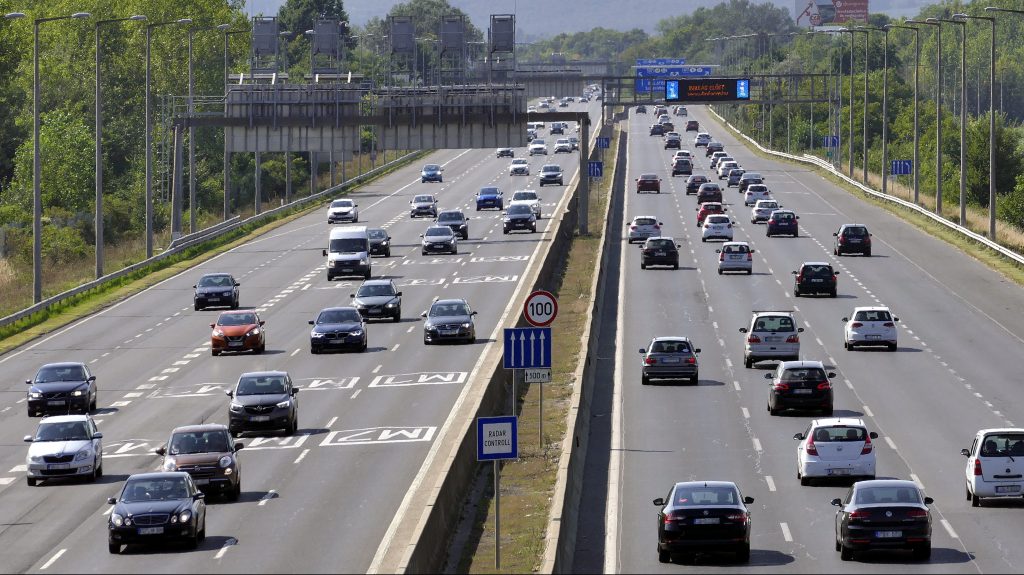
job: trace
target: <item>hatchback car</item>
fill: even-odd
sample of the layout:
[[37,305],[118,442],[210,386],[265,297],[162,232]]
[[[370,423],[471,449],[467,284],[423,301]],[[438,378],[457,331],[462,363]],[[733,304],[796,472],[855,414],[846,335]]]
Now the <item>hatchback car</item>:
[[413,218],[420,216],[425,216],[436,217],[438,210],[436,198],[431,194],[422,194],[414,196],[410,203],[410,217]]
[[799,334],[805,329],[797,327],[792,312],[788,311],[753,311],[749,327],[740,328],[739,332],[745,334],[744,345],[744,364],[746,368],[752,368],[754,364],[763,360],[799,360],[800,344]]
[[709,182],[707,176],[699,174],[688,176],[686,183],[686,194],[696,194],[701,186],[702,185]]
[[1024,492],[1024,428],[994,428],[978,430],[970,449],[961,449],[961,454],[968,458],[965,470],[966,480],[966,497],[973,507],[979,507],[983,499],[994,498],[1020,497]]
[[[711,141],[711,135],[705,132],[701,132],[695,136],[694,145],[696,147],[707,146]],[[686,131],[690,131],[688,128]]]
[[646,114],[647,110],[645,105],[640,105],[636,106],[635,111],[638,114]]
[[437,164],[426,164],[421,171],[421,183],[430,182],[443,182],[443,175],[442,175],[444,168]]
[[535,190],[518,190],[513,193],[511,205],[514,204],[524,204],[529,206],[538,220],[542,219],[542,208],[539,196]]
[[703,226],[704,221],[710,214],[723,214],[726,210],[722,203],[718,202],[703,202],[696,208],[697,214],[697,226]]
[[725,179],[732,169],[740,168],[738,161],[727,159],[727,157],[722,157],[716,165],[717,171],[718,179]]
[[680,158],[684,158],[692,160],[694,155],[688,150],[684,149],[680,149],[675,151],[671,160],[670,163],[675,160]]
[[539,186],[543,187],[543,186],[548,184],[563,185],[563,173],[561,167],[556,164],[544,164],[541,169],[539,179]]
[[68,414],[73,412],[86,413],[96,410],[98,394],[97,380],[86,364],[79,362],[62,362],[47,364],[40,367],[32,379],[24,381],[29,387],[26,398],[27,412],[29,417],[51,413]]
[[425,346],[444,341],[457,341],[472,343],[476,342],[474,317],[478,313],[471,309],[467,301],[461,299],[437,299],[433,302],[428,310],[422,313],[421,317],[425,318],[423,339]]
[[25,461],[27,486],[34,486],[40,480],[63,478],[83,478],[90,481],[94,481],[102,476],[103,455],[102,440],[103,434],[98,431],[95,421],[88,414],[44,417],[38,424],[34,435],[26,435],[23,440],[30,444]]
[[694,131],[698,131],[699,133],[700,127],[699,122],[695,120],[687,120],[685,127],[685,132]]
[[385,228],[367,228],[367,234],[369,241],[369,253],[371,256],[378,255],[376,256],[391,257],[390,243],[392,239]]
[[711,182],[707,182],[699,187],[697,193],[697,200],[698,204],[709,202],[723,202],[723,197],[722,190],[719,184]]
[[758,201],[772,199],[770,191],[766,185],[762,184],[752,184],[746,188],[744,195],[744,206],[754,206]]
[[572,153],[573,147],[571,141],[567,138],[561,138],[556,140],[554,151],[555,154],[562,153]]
[[332,224],[338,222],[358,222],[358,205],[352,199],[337,199],[332,201],[328,208],[327,219],[327,224]]
[[661,508],[657,516],[658,534],[658,557],[660,562],[668,563],[676,556],[685,554],[691,556],[701,552],[732,552],[740,562],[750,561],[750,547],[751,516],[746,506],[754,503],[754,498],[742,496],[735,483],[726,481],[691,481],[676,483],[666,498],[653,499],[654,505]]
[[681,157],[676,159],[672,162],[671,171],[671,176],[674,177],[677,175],[684,175],[688,176],[692,175],[693,168],[691,160],[689,158]]
[[664,123],[672,121],[671,120],[667,112],[667,111],[662,108],[659,108],[658,115],[658,123],[664,124]]
[[227,427],[221,424],[205,423],[205,424],[177,427],[171,433],[167,442],[153,452],[163,457],[162,471],[171,472],[185,472],[190,475],[197,488],[207,493],[214,493],[226,496],[230,501],[237,501],[241,493],[241,467],[236,453],[243,448],[242,442],[234,442]]
[[867,257],[871,257],[871,235],[865,225],[859,224],[843,224],[837,232],[833,233],[835,240],[833,254],[837,256],[853,253],[858,253]]
[[769,200],[759,200],[756,202],[751,210],[751,223],[765,222],[769,219],[772,212],[782,207],[776,200],[773,199]]
[[836,498],[831,501],[832,505],[840,508],[835,514],[835,547],[843,561],[853,560],[855,552],[878,549],[911,549],[915,559],[928,560],[931,555],[932,518],[928,505],[933,503],[932,498],[924,496],[921,490],[914,481],[889,479],[883,480],[859,481],[853,484],[844,498]]
[[509,167],[509,175],[512,176],[518,175],[529,176],[530,174],[529,164],[527,160],[523,158],[513,159]]
[[748,275],[752,274],[752,255],[755,251],[745,242],[728,241],[720,248],[715,251],[719,254],[718,263],[718,274],[721,275],[727,271],[745,271]]
[[641,248],[641,269],[646,269],[651,266],[670,266],[674,269],[678,269],[679,265],[679,254],[678,250],[681,246],[676,243],[672,237],[652,237],[647,239]]
[[325,351],[350,349],[360,352],[366,351],[368,343],[368,337],[362,313],[354,307],[333,307],[322,309],[314,320],[309,320],[309,324],[313,326],[310,332],[310,354],[318,354]]
[[706,157],[710,157],[709,166],[712,170],[716,169],[717,164],[720,159],[724,157],[729,157],[725,151],[715,151],[705,155]]
[[[225,394],[232,398],[229,407],[229,431],[236,436],[243,431],[284,430],[289,435],[293,435],[298,429],[299,406],[297,400],[298,388],[294,387],[289,374],[283,371],[262,371],[242,374],[233,390],[225,390]],[[351,308],[329,308],[320,312],[341,312],[361,324],[358,312]],[[341,318],[326,318],[322,325],[339,325],[348,321],[334,321]]]
[[530,142],[528,148],[528,152],[530,156],[537,155],[548,155],[548,148],[546,143],[544,139],[537,138]]
[[257,312],[253,310],[222,311],[216,322],[209,324],[212,330],[211,339],[211,354],[216,356],[223,352],[233,352],[252,351],[257,354],[264,353],[266,346],[266,338],[265,321],[260,319]]
[[836,377],[835,373],[826,371],[821,361],[781,361],[777,366],[773,373],[766,373],[764,377],[770,381],[767,409],[771,415],[776,415],[787,409],[809,409],[818,410],[829,418],[833,412],[833,391],[830,379]]
[[231,274],[223,273],[212,273],[203,275],[193,287],[194,291],[194,310],[198,311],[213,306],[225,306],[234,309],[238,309],[240,296],[239,289],[240,284]]
[[661,187],[661,179],[657,174],[651,173],[643,173],[636,180],[636,193],[651,192],[660,193]]
[[766,237],[771,237],[775,235],[788,235],[795,237],[799,237],[799,227],[798,223],[799,217],[793,211],[777,209],[771,212],[766,222]]
[[536,223],[537,221],[536,216],[530,206],[524,203],[516,203],[510,205],[502,216],[503,230],[503,234],[507,234],[513,231],[519,231],[524,230],[533,233],[537,230]]
[[673,132],[666,135],[664,142],[664,149],[680,149],[682,145],[681,142],[681,136],[677,133]]
[[692,384],[697,384],[699,379],[699,369],[697,357],[701,350],[695,347],[688,338],[679,336],[653,338],[647,347],[638,350],[642,357],[641,362],[641,384],[646,385],[653,380],[676,380],[683,379],[687,380]]
[[852,351],[855,347],[870,346],[886,346],[889,351],[895,351],[897,347],[897,331],[895,323],[899,321],[898,317],[893,316],[888,307],[856,307],[853,311],[852,319],[844,317],[844,348]]
[[663,125],[659,123],[655,123],[650,126],[649,131],[649,136],[663,136],[666,130]]
[[440,225],[450,227],[454,233],[464,239],[469,239],[468,217],[460,210],[446,210],[439,213],[435,221]]
[[741,193],[746,191],[750,185],[757,184],[763,184],[766,178],[757,172],[745,172],[741,178],[738,185],[739,191]]
[[496,151],[496,158],[508,157],[510,158],[514,157],[514,152],[513,148],[504,147],[506,148],[498,148]]
[[716,152],[724,152],[724,145],[720,142],[715,141],[711,141],[707,143],[705,153],[705,157],[711,156]]
[[476,212],[486,208],[493,208],[499,210],[504,209],[504,205],[503,196],[500,188],[492,186],[484,186],[476,193]]
[[701,241],[706,242],[711,239],[722,239],[728,241],[733,240],[733,223],[728,216],[713,214],[707,216],[704,221],[702,226]]
[[628,225],[628,243],[645,240],[648,238],[661,236],[661,226],[665,225],[652,216],[636,216]]
[[681,106],[676,106],[673,108],[673,112],[675,115],[682,116],[686,116],[688,115],[686,107],[679,105]]
[[421,255],[427,255],[433,253],[458,254],[458,236],[450,227],[443,225],[431,225],[421,236]]
[[108,518],[108,551],[112,554],[119,554],[124,544],[151,544],[157,542],[184,542],[191,548],[195,548],[206,538],[206,513],[205,494],[199,490],[188,473],[182,472],[136,473],[128,477],[118,496],[108,498],[107,503],[114,506]]
[[739,184],[740,178],[745,172],[745,170],[741,168],[735,168],[730,170],[726,178],[727,182],[726,183],[727,187],[737,186]]
[[824,294],[834,298],[837,294],[837,277],[840,272],[833,269],[828,262],[804,262],[799,269],[792,271],[794,278],[793,296],[798,297],[810,294]]
[[872,439],[878,439],[877,433],[868,431],[862,419],[856,418],[813,419],[803,433],[794,434],[793,439],[800,442],[797,447],[797,477],[801,485],[808,486],[814,479],[850,479],[871,480],[875,479],[876,459]]
[[669,120],[659,122],[662,126],[665,135],[675,131],[674,123]]
[[394,322],[399,322],[401,318],[402,294],[391,279],[365,280],[354,293],[350,294],[352,305],[365,320],[374,319],[389,319]]

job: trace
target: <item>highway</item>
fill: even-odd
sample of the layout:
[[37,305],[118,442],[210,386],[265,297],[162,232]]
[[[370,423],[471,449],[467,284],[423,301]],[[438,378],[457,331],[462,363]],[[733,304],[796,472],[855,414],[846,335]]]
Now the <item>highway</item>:
[[[386,227],[393,238],[393,256],[373,259],[373,277],[392,278],[403,292],[403,320],[370,324],[368,352],[310,355],[308,322],[323,307],[347,305],[359,279],[327,281],[322,254],[329,230],[323,207],[63,329],[1,356],[0,368],[6,375],[0,398],[0,548],[4,548],[2,572],[366,572],[434,443],[442,433],[453,407],[475,379],[480,360],[495,342],[495,334],[519,311],[508,309],[528,267],[549,235],[550,215],[563,199],[567,186],[536,186],[540,165],[560,162],[568,185],[578,167],[579,152],[530,158],[531,177],[509,177],[508,162],[488,150],[441,150],[422,160],[444,165],[444,183],[420,183],[420,162],[387,175],[352,194],[360,206],[359,225]],[[206,541],[195,552],[174,546],[130,546],[116,557],[106,550],[107,498],[116,495],[129,474],[156,470],[162,459],[152,453],[176,426],[206,422],[227,423],[228,399],[224,393],[244,371],[286,369],[300,388],[298,435],[246,435],[241,438],[242,497],[236,504],[210,498]],[[28,488],[23,475],[27,446],[20,438],[33,433],[38,419],[25,416],[25,383],[43,363],[83,360],[98,377],[100,408],[94,415],[104,436],[104,476],[97,484],[50,481]],[[210,357],[210,327],[218,311],[192,311],[192,284],[208,272],[230,272],[241,282],[241,307],[257,309],[266,322],[267,350],[264,354]],[[461,207],[470,218],[470,237],[455,256],[421,256],[418,238],[430,221],[409,218],[408,201],[417,193],[436,193],[441,209]],[[420,315],[435,297],[465,297],[477,312],[477,344],[424,347]],[[502,235],[499,211],[475,212],[474,194],[485,184],[501,186],[508,202],[514,189],[538,189],[545,213],[537,234]],[[567,111],[589,110],[596,119],[600,103],[574,104]]]
[[[800,216],[800,238],[765,237],[763,224],[753,225],[735,187],[723,192],[736,228],[735,239],[749,241],[754,249],[754,275],[717,275],[716,242],[701,243],[693,196],[685,196],[685,177],[671,178],[662,138],[647,136],[653,114],[630,114],[625,206],[610,232],[623,237],[612,253],[613,300],[605,303],[592,429],[573,572],[727,572],[872,573],[1019,572],[1024,561],[1019,535],[1024,527],[1021,500],[994,502],[975,509],[965,500],[964,459],[960,454],[980,428],[1024,425],[1024,409],[1019,391],[1019,358],[1024,356],[1024,290],[962,252],[838,188],[805,166],[757,157],[701,107],[691,105],[689,119],[696,119],[749,171],[763,172],[775,198]],[[806,414],[768,415],[765,373],[774,361],[743,368],[743,328],[755,309],[794,310],[801,327],[801,358],[821,360],[835,373],[835,416],[863,417],[876,439],[877,476],[916,480],[933,499],[933,553],[929,562],[917,562],[907,553],[872,553],[847,564],[834,549],[834,511],[829,500],[846,494],[844,484],[801,487],[796,478],[796,443],[792,438],[814,416]],[[753,496],[751,564],[738,566],[729,556],[700,556],[698,566],[658,563],[655,497],[665,497],[674,482],[699,479],[736,481],[744,495]],[[688,335],[700,349],[700,385],[640,385],[640,349],[654,336]],[[898,351],[844,351],[841,320],[858,305],[888,305],[900,319]],[[664,222],[663,232],[682,243],[680,269],[640,270],[639,247],[625,243],[625,225],[635,215],[654,215]],[[828,261],[839,269],[838,298],[792,298],[793,271],[804,261]],[[832,235],[842,223],[866,223],[873,234],[874,257],[832,256]],[[663,176],[663,193],[638,195],[631,186],[640,173],[654,171]],[[696,155],[695,173],[710,173],[702,147]],[[692,132],[684,135],[684,147],[694,150]],[[681,130],[687,118],[672,118]]]

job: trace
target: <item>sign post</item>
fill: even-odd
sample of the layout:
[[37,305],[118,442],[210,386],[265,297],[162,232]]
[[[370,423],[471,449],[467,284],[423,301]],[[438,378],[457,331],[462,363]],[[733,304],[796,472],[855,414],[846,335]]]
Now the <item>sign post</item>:
[[477,419],[477,461],[493,461],[495,502],[495,569],[500,569],[500,461],[504,459],[517,459],[518,453],[517,418],[513,416],[483,417]]
[[[552,293],[542,290],[536,290],[527,297],[524,306],[524,316],[528,323],[534,326],[543,327],[549,326],[557,316],[558,308],[557,300]],[[526,377],[527,383],[531,383],[531,375],[536,376],[536,383],[542,384],[538,387],[539,397],[539,434],[540,448],[544,448],[543,417],[543,381],[550,381],[550,369],[546,369],[546,380],[543,375],[536,373],[542,370],[527,370]]]

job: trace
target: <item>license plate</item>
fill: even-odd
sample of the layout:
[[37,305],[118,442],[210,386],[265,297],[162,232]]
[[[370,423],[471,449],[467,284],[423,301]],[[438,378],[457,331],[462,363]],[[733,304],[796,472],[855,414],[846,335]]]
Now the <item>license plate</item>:
[[850,475],[850,469],[828,469],[827,472],[828,475]]
[[778,336],[767,336],[769,337],[765,337],[765,341],[770,343],[783,341],[782,340],[782,338]]
[[667,254],[663,251],[658,251],[653,255],[658,256],[664,256]]
[[662,363],[669,364],[677,364],[681,362],[680,358],[676,357],[667,357],[662,359]]
[[794,394],[802,395],[811,394],[812,390],[811,389],[797,388],[792,390]]
[[876,531],[875,534],[876,538],[898,538],[902,537],[902,531]]
[[872,340],[877,340],[881,338],[881,336],[879,335],[869,335],[868,334],[867,339]]
[[150,535],[161,534],[165,531],[163,527],[140,527],[138,530],[139,535]]
[[66,463],[59,464],[48,464],[46,469],[53,470],[64,470],[70,468],[70,464]]
[[250,421],[255,422],[264,422],[269,421],[270,417],[266,415],[261,415],[259,416],[252,416],[250,417]]
[[720,524],[720,518],[716,517],[707,517],[705,518],[694,518],[694,525]]
[[446,247],[444,244],[433,244],[433,248],[438,249],[442,249]]
[[817,278],[812,278],[811,281],[813,283],[822,283],[823,281],[823,279]]
[[859,239],[853,239],[851,238],[846,241],[849,241],[851,243],[859,243],[862,241]]
[[368,314],[374,315],[378,315],[382,312],[381,311],[380,309],[369,309],[368,312]]
[[330,339],[329,342],[331,344],[341,344],[345,340],[338,338],[334,339]]
[[63,400],[50,400],[52,401],[47,401],[47,405],[54,406],[58,406],[65,405],[65,401]]
[[441,335],[445,335],[449,336],[458,334],[458,330],[439,330],[439,334]]
[[244,342],[240,341],[229,341],[228,343],[229,347],[239,347],[243,346]]
[[194,479],[194,483],[197,485],[207,485],[211,482],[210,481],[209,479]]
[[207,301],[212,302],[220,301],[220,298],[218,297],[209,297],[208,296]]
[[1017,493],[1021,491],[1021,486],[1017,485],[1004,485],[1002,486],[996,486],[996,493]]
[[740,260],[744,257],[741,255],[731,255],[730,258],[730,260]]
[[355,269],[351,268],[343,268],[340,270],[344,273],[353,273]]

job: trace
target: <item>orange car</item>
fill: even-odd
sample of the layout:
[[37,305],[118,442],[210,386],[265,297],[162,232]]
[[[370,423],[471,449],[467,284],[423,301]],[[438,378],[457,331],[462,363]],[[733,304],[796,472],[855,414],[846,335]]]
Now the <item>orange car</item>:
[[213,357],[224,351],[246,351],[250,350],[257,354],[265,351],[265,331],[263,327],[266,321],[260,320],[256,312],[252,310],[239,310],[235,311],[225,311],[220,314],[216,322],[209,325],[212,329],[211,340]]
[[721,202],[702,202],[697,209],[698,213],[697,220],[697,225],[702,226],[705,218],[710,214],[723,214],[725,209]]

